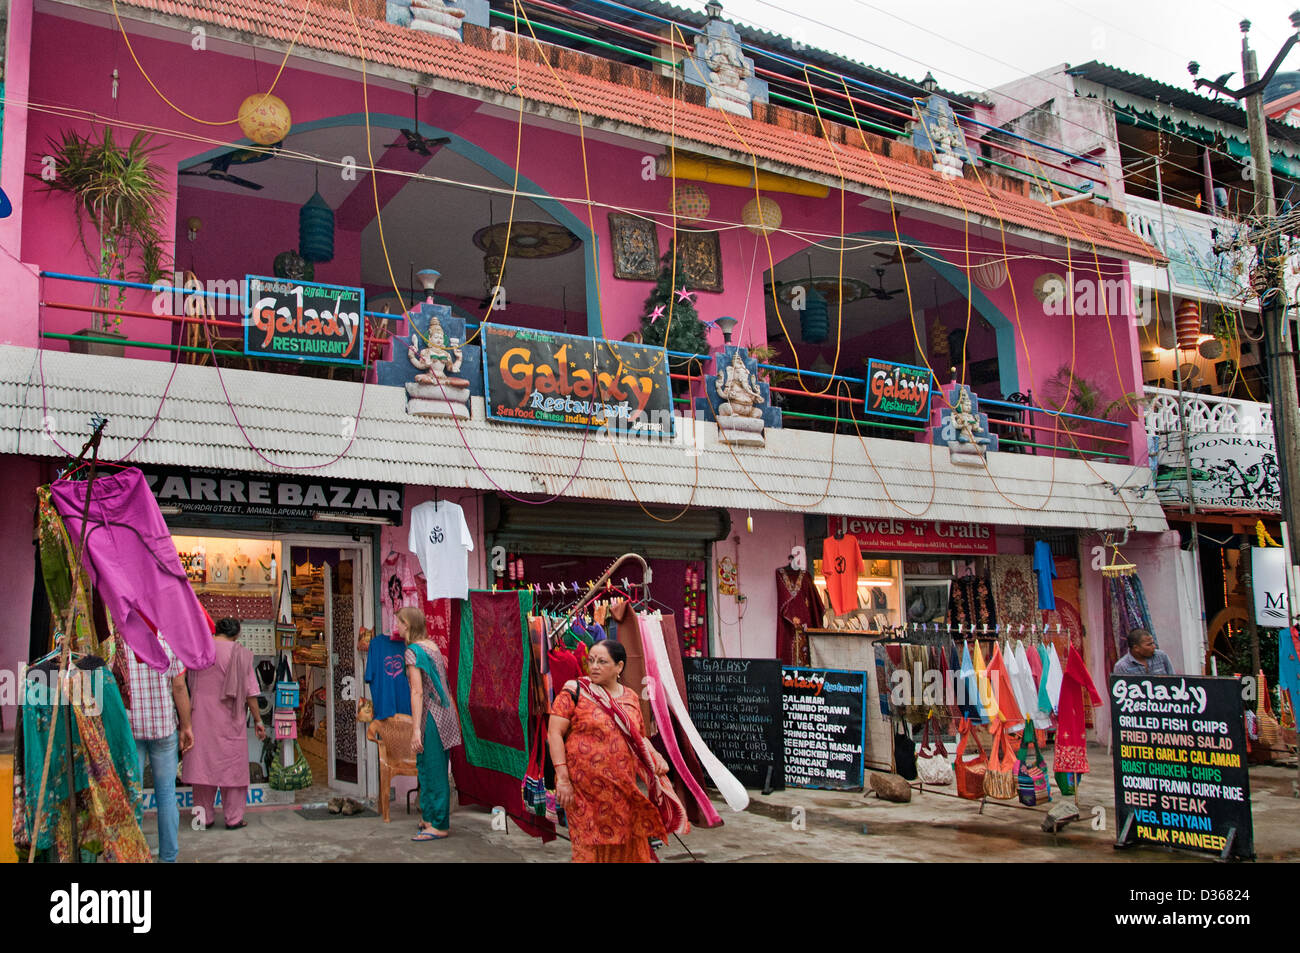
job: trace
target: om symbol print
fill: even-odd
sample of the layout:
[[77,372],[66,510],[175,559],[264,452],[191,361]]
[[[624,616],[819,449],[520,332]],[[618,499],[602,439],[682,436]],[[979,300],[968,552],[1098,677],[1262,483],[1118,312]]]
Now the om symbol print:
[[430,542],[434,544],[441,544],[445,538],[444,530],[440,527],[434,527],[430,533]]
[[842,555],[835,558],[835,571],[838,573],[844,573],[847,567],[846,560]]

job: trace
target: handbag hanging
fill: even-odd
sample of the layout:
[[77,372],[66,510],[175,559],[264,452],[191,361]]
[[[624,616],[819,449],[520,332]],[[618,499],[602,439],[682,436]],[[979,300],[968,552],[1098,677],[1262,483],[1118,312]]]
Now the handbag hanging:
[[[959,721],[959,741],[956,753],[954,770],[959,796],[967,799],[980,800],[984,795],[984,779],[987,769],[987,758],[969,719],[964,718]],[[978,755],[970,761],[965,760],[964,754],[967,743],[973,736]]]
[[894,753],[894,759],[895,773],[907,781],[914,781],[918,778],[915,745],[904,722],[900,720],[895,722]]
[[291,672],[286,656],[282,653],[276,671],[275,696],[275,708],[280,709],[296,709],[300,701],[300,687],[298,681],[292,678]]
[[[1018,775],[1018,794],[1020,802],[1027,806],[1037,806],[1051,801],[1051,793],[1046,766],[1037,732],[1029,721],[1026,722],[1023,740],[1018,753],[1020,768]],[[1030,743],[1033,743],[1035,760],[1031,763],[1028,758]]]
[[274,790],[283,791],[301,790],[310,787],[313,782],[312,772],[305,755],[297,743],[293,741],[295,756],[293,764],[286,767],[280,754],[280,748],[277,744],[268,779],[269,786]]
[[922,783],[934,786],[944,786],[952,784],[954,780],[954,773],[940,736],[935,746],[930,744],[929,735],[931,722],[927,721],[924,728],[921,747],[916,760],[918,776]]
[[1019,762],[1011,752],[1005,721],[997,719],[993,734],[992,748],[984,778],[984,796],[1001,800],[1011,800],[1017,798],[1018,788]]

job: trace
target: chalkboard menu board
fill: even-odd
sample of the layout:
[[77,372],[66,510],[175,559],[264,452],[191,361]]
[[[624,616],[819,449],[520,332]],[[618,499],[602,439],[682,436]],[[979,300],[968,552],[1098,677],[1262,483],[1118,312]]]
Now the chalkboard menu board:
[[849,790],[862,788],[864,775],[866,672],[786,667],[783,671],[783,697],[786,781],[790,786]]
[[1246,753],[1242,684],[1235,679],[1173,676],[1110,676],[1110,711],[1116,736],[1113,753],[1119,846],[1141,843],[1244,857],[1254,857],[1253,832]]
[[779,660],[683,658],[688,705],[692,721],[711,750],[743,785],[752,788],[783,788],[782,664]]

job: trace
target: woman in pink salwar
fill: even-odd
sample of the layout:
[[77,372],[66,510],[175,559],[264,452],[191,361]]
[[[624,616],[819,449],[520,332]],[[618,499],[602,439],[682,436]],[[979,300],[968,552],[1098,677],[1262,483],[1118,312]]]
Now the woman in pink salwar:
[[241,631],[238,619],[223,618],[216,625],[214,663],[207,669],[188,671],[194,738],[194,747],[183,757],[182,782],[193,787],[194,812],[205,830],[215,821],[215,800],[220,787],[226,829],[238,829],[247,825],[243,818],[250,777],[246,725],[246,716],[252,714],[258,739],[265,739],[266,732],[256,701],[260,689],[253,667],[253,653],[236,641]]

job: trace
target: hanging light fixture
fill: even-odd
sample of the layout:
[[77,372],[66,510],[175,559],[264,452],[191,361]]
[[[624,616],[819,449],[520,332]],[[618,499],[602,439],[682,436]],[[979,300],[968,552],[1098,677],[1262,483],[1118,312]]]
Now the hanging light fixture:
[[319,170],[316,174],[316,190],[313,195],[299,211],[299,254],[308,261],[320,263],[332,261],[334,255],[334,236],[335,218],[333,212],[318,191],[319,179]]
[[241,104],[237,114],[238,124],[241,130],[250,141],[263,146],[273,145],[282,141],[291,129],[291,113],[285,102],[278,97],[268,93],[256,93],[246,98]]
[[1007,281],[1008,273],[1005,261],[1001,258],[991,257],[986,259],[972,269],[972,279],[977,286],[986,291],[995,290]]
[[800,324],[801,338],[805,343],[814,344],[824,343],[828,338],[829,330],[828,301],[816,288],[813,281],[811,253],[808,257],[809,269],[808,286],[804,301],[804,308],[800,316]]
[[1176,310],[1174,322],[1176,333],[1177,349],[1182,350],[1194,350],[1198,347],[1201,325],[1201,318],[1199,305],[1195,300],[1185,299]]
[[776,201],[766,196],[756,196],[744,205],[741,212],[742,223],[752,232],[756,234],[771,234],[780,228],[783,218],[781,208]]

